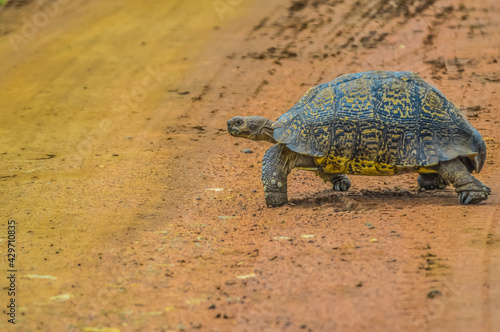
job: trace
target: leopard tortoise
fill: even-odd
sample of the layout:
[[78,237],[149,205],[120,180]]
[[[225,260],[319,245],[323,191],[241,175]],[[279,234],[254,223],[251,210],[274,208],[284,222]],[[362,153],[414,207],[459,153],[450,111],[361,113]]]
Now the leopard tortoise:
[[274,144],[264,155],[262,169],[262,179],[264,187],[266,206],[279,206],[287,203],[287,177],[293,168],[311,170],[324,180],[333,183],[333,190],[344,191],[350,189],[350,182],[345,174],[362,175],[395,175],[410,172],[419,172],[418,183],[421,188],[430,189],[445,188],[450,182],[454,187],[462,204],[474,204],[487,199],[491,189],[470,174],[474,171],[480,172],[486,160],[486,146],[479,132],[467,121],[462,112],[437,89],[413,72],[370,71],[343,75],[330,82],[311,87],[298,103],[274,122],[260,116],[234,117],[227,122],[228,131],[232,136],[267,141]]

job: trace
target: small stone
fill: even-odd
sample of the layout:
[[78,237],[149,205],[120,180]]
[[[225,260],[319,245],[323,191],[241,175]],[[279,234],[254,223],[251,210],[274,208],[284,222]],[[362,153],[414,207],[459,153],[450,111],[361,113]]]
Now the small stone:
[[55,296],[54,296],[49,299],[52,300],[54,302],[62,303],[67,301],[73,298],[75,296],[71,294],[63,294]]
[[443,294],[439,291],[437,290],[433,290],[431,291],[427,294],[427,298],[433,299],[438,296],[440,296]]
[[222,220],[226,220],[236,218],[238,218],[238,216],[218,216],[218,219]]
[[245,149],[244,151],[243,149],[243,153],[249,154],[254,153],[254,151],[249,149]]
[[27,278],[33,279],[34,278],[47,279],[51,280],[55,280],[58,278],[48,275],[40,275],[31,274],[24,276]]

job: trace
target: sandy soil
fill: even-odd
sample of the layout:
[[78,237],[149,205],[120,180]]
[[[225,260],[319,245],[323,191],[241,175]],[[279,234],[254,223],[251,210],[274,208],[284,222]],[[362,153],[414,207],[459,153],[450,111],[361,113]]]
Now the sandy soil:
[[[0,99],[2,103],[0,122],[0,173],[2,280],[1,307],[7,312],[7,220],[17,221],[17,315],[14,327],[2,313],[0,330],[38,331],[500,331],[500,278],[499,165],[500,4],[493,0],[466,0],[352,1],[330,0],[269,1],[257,0],[233,1],[100,1],[85,0],[36,3],[27,1],[0,10]],[[351,177],[352,187],[347,193],[336,193],[311,173],[294,170],[289,181],[290,205],[274,209],[265,208],[260,177],[261,158],[268,144],[231,138],[225,131],[226,120],[235,115],[259,114],[274,119],[291,107],[309,87],[346,73],[377,69],[416,71],[461,107],[486,140],[489,156],[479,178],[493,189],[489,200],[476,206],[460,206],[454,190],[416,193],[416,174],[397,177]]]

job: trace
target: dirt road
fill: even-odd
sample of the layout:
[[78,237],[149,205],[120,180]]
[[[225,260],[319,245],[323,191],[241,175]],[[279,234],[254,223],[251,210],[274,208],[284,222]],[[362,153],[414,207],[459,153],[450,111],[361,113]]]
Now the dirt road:
[[[7,313],[7,221],[16,220],[16,325],[10,324],[6,314],[2,314],[0,330],[39,331],[500,331],[500,288],[499,155],[500,4],[494,0],[328,1],[228,1],[60,1],[3,7],[0,12],[0,84],[0,174],[2,278],[1,307]],[[257,114],[275,119],[293,105],[309,87],[346,73],[373,70],[414,70],[464,110],[471,123],[482,133],[488,148],[488,161],[478,178],[490,186],[493,193],[487,201],[476,206],[461,206],[452,188],[437,192],[416,193],[416,175],[393,177],[351,177],[352,187],[347,193],[332,192],[328,185],[308,172],[294,171],[289,180],[290,205],[270,210],[264,206],[260,172],[262,155],[269,145],[228,137],[224,125],[231,116]]]

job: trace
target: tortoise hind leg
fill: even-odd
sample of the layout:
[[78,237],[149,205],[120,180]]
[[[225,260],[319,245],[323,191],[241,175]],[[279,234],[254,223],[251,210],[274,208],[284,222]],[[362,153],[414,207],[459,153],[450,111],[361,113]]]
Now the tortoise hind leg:
[[439,174],[435,173],[420,173],[418,179],[417,178],[418,183],[418,187],[419,191],[423,189],[428,190],[441,189],[445,189],[448,184],[449,186],[449,182],[442,178]]
[[464,164],[457,158],[449,161],[440,162],[437,168],[440,176],[445,180],[450,182],[454,187],[459,196],[461,204],[476,204],[488,198],[488,196],[491,192],[491,189],[483,183],[471,175]]
[[350,180],[348,178],[345,174],[333,174],[317,171],[316,174],[318,176],[326,182],[328,182],[332,183],[333,187],[332,189],[336,191],[347,191],[351,186]]

